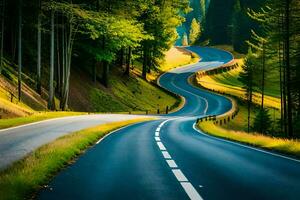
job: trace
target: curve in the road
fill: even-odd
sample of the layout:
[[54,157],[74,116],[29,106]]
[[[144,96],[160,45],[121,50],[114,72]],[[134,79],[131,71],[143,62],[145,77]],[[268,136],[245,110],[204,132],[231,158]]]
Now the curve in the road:
[[286,158],[262,152],[233,143],[226,142],[201,134],[193,128],[195,118],[205,115],[222,114],[231,109],[231,102],[227,98],[190,86],[187,79],[193,73],[201,69],[207,69],[217,67],[232,60],[231,54],[221,50],[209,48],[190,47],[189,49],[199,54],[202,58],[201,62],[188,67],[175,69],[160,78],[160,84],[167,89],[184,97],[186,101],[182,109],[168,116],[168,119],[162,119],[155,121],[139,123],[128,127],[114,133],[82,155],[77,161],[55,177],[48,187],[39,193],[38,199],[160,199],[164,200],[173,199],[288,199],[300,199],[300,163]]

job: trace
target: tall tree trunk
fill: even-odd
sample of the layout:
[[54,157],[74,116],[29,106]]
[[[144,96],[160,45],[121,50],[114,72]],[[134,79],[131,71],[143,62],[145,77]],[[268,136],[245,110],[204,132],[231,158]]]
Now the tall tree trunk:
[[251,113],[252,97],[253,92],[252,81],[253,83],[252,76],[253,78],[252,73],[251,71],[251,76],[249,77],[248,84],[249,89],[248,100],[248,118],[247,129],[248,133],[250,132],[251,118]]
[[292,104],[291,85],[291,78],[290,59],[290,6],[291,0],[286,0],[285,3],[286,3],[285,8],[285,39],[284,37],[285,42],[286,68],[286,75],[287,99],[287,116],[288,122],[287,120],[288,126],[288,136],[291,137],[293,136],[293,123],[292,108]]
[[[265,52],[265,42],[263,42],[263,46],[262,49],[263,47],[262,58],[262,73],[261,90],[261,112],[264,112],[264,102],[265,86],[265,55],[266,57]],[[264,131],[262,127],[264,127],[263,122],[264,124],[264,118],[262,117],[260,122],[261,124],[261,128],[260,132],[263,133],[264,133]]]
[[97,79],[97,69],[98,61],[96,61],[95,65],[94,63],[93,76],[93,82],[96,83]]
[[77,27],[74,27],[74,26],[71,21],[69,21],[68,26],[68,30],[66,34],[65,43],[65,62],[64,81],[62,97],[61,102],[61,106],[62,110],[67,110],[68,108],[69,91],[71,70],[72,53],[73,45],[77,29]]
[[22,0],[19,0],[19,5],[18,28],[18,100],[21,101],[22,85]]
[[[65,75],[66,61],[65,48],[66,50],[65,37],[65,27],[64,27],[65,25],[63,17],[62,18],[62,39],[61,37],[62,45],[62,72],[61,89],[61,99],[63,95],[63,88],[65,84]],[[60,108],[62,108],[63,107],[61,103]]]
[[54,107],[54,31],[55,33],[54,26],[54,11],[51,11],[51,41],[50,58],[50,69],[49,86],[49,94],[48,107],[49,109],[53,109]]
[[38,27],[37,44],[37,81],[36,79],[37,85],[37,91],[40,96],[42,91],[41,86],[41,0],[39,0],[39,7],[38,20],[37,29]]
[[2,73],[3,65],[3,56],[4,48],[3,50],[4,46],[4,29],[5,25],[4,27],[5,19],[5,8],[6,4],[5,0],[3,0],[2,3],[2,13],[1,28],[1,45],[0,49],[1,47],[0,52],[0,74]]
[[109,63],[107,61],[103,61],[103,70],[102,77],[103,85],[106,87],[108,87],[109,83]]
[[146,46],[144,43],[143,52],[143,62],[142,77],[146,80],[147,78],[148,67],[147,64],[148,66],[147,50]]
[[121,68],[123,67],[124,63],[124,50],[125,52],[124,47],[122,47],[120,51],[120,58],[119,62],[121,62],[119,64]]
[[126,66],[125,75],[129,76],[130,74],[131,59],[132,55],[132,48],[130,47],[128,47],[128,52],[126,62]]
[[[60,31],[58,30],[60,30],[58,26],[57,25],[56,38],[56,46],[57,66],[56,74],[57,76],[57,84],[56,88],[58,93],[60,97],[62,96],[61,93],[61,61],[60,46],[61,48],[60,44],[61,42],[59,37]],[[57,24],[59,24],[59,18],[57,18]]]
[[[109,80],[108,81],[109,77],[109,65],[108,61],[104,60],[105,61],[102,61],[103,66],[101,67],[103,67],[102,76],[102,82],[105,87],[108,87],[109,83],[108,84]],[[102,42],[102,48],[105,49],[106,43],[105,35],[104,37],[103,35]]]

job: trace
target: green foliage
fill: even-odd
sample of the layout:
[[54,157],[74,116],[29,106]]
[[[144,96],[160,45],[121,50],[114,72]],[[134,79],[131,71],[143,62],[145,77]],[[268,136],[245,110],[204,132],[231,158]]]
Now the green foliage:
[[185,32],[182,39],[182,46],[188,46],[188,40],[187,35]]
[[192,21],[190,31],[189,38],[190,44],[194,44],[199,38],[201,35],[201,31],[200,22],[199,22],[194,18]]
[[270,115],[268,109],[264,108],[265,109],[260,110],[255,117],[253,125],[253,130],[256,132],[262,133],[271,134],[270,130],[272,129],[272,125],[273,123]]
[[249,52],[245,60],[245,62],[243,66],[242,67],[243,70],[240,73],[238,79],[244,86],[243,87],[245,90],[247,99],[248,98],[250,98],[249,95],[252,95],[253,89],[257,86],[257,82],[255,80],[255,73],[257,70],[257,66],[256,59],[257,59],[250,49]]

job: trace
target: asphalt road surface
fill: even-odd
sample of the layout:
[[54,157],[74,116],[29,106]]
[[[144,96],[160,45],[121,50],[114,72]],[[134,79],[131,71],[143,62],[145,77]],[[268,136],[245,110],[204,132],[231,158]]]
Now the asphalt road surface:
[[231,103],[227,98],[193,87],[188,84],[187,78],[198,70],[217,67],[232,60],[232,54],[216,49],[208,48],[190,47],[189,49],[199,54],[203,58],[200,62],[194,65],[173,70],[161,77],[159,81],[162,86],[184,97],[186,101],[182,109],[169,115],[165,118],[154,121],[140,123],[126,127],[111,134],[99,143],[90,149],[73,164],[58,174],[51,182],[48,187],[40,191],[38,199],[160,199],[164,200],[173,199],[183,200],[188,199],[228,199],[232,200],[249,199],[253,200],[278,199],[300,199],[300,162],[290,158],[216,138],[206,135],[195,129],[194,124],[197,117],[215,114],[221,114],[231,109]]
[[0,170],[3,170],[16,161],[22,158],[28,154],[39,147],[67,134],[87,128],[98,125],[125,120],[134,119],[142,116],[129,115],[109,114],[105,115],[87,115],[67,117],[60,118],[48,120],[3,130],[0,130]]
[[132,125],[115,132],[81,156],[75,163],[64,170],[55,177],[48,187],[40,192],[38,197],[43,200],[58,199],[148,199],[162,200],[175,199],[181,200],[188,199],[198,200],[202,199],[259,200],[269,199],[274,200],[300,199],[300,162],[283,156],[208,136],[195,129],[194,124],[197,117],[206,115],[221,114],[231,109],[231,103],[227,98],[198,89],[188,84],[187,78],[198,70],[217,67],[232,60],[232,55],[220,50],[209,48],[190,47],[189,49],[201,55],[202,59],[198,64],[187,67],[175,69],[161,77],[159,81],[162,86],[184,97],[186,101],[184,107],[179,111],[168,116],[168,119],[164,119]]

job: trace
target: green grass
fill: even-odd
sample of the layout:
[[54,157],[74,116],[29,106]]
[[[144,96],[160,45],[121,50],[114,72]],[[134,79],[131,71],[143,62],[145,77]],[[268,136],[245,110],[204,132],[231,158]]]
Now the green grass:
[[58,171],[67,165],[86,149],[95,144],[95,142],[110,132],[118,128],[131,124],[143,121],[150,120],[149,118],[147,119],[139,119],[113,123],[102,125],[76,132],[66,136],[64,136],[48,144],[43,146],[35,151],[33,153],[22,160],[17,162],[5,171],[0,172],[0,200],[19,200],[32,198],[32,195],[43,185],[47,184]]
[[[279,74],[278,70],[274,69],[269,69],[267,74],[265,75],[267,76],[265,84],[265,94],[269,96],[279,98],[280,96],[280,89]],[[236,70],[234,70],[224,73],[211,76],[211,79],[219,83],[220,84],[227,85],[235,87],[243,87],[243,84],[238,80],[239,74],[240,71],[241,73],[241,67]],[[245,55],[235,52],[231,46],[225,45],[221,45],[217,46],[213,46],[217,48],[223,49],[232,53],[236,59],[241,60],[239,59],[244,59]],[[254,88],[258,91],[259,91],[259,88]],[[258,75],[261,73],[259,72],[256,74]]]
[[37,112],[29,116],[23,117],[14,118],[8,119],[0,119],[0,129],[2,129],[17,126],[35,122],[48,119],[63,117],[69,116],[73,116],[86,114],[88,113],[78,112]]
[[[240,99],[236,98],[235,97],[239,111],[235,118],[225,125],[223,124],[222,126],[224,129],[238,131],[247,131],[248,119],[248,114],[246,102]],[[269,113],[273,122],[276,121],[276,123],[279,118],[280,120],[280,111],[276,109],[269,109]],[[257,113],[258,113],[260,109],[261,108],[256,105],[252,105],[251,110],[250,121],[251,119],[251,126],[253,125],[254,119]],[[275,122],[273,125],[275,126]]]
[[206,133],[211,135],[229,140],[240,142],[249,145],[261,148],[286,154],[294,156],[300,158],[300,141],[298,140],[294,140],[277,138],[263,135],[255,133],[251,134],[241,131],[228,130],[216,125],[211,122],[199,122],[198,127]]
[[161,112],[165,112],[167,106],[175,109],[180,105],[181,99],[173,95],[171,95],[158,87],[148,82],[150,81],[154,82],[160,74],[173,68],[195,62],[197,62],[199,58],[189,52],[179,48],[173,48],[167,52],[165,61],[161,63],[161,65],[157,72],[152,70],[148,75],[148,81],[146,81],[140,77],[142,68],[140,63],[134,63],[135,67],[130,76],[131,77],[124,76],[122,71],[115,69],[112,73],[110,81],[110,87],[109,91],[104,91],[97,89],[90,89],[90,95],[94,111],[109,112],[120,112],[145,113],[146,109],[150,113],[156,113],[158,108]]
[[143,111],[147,110],[152,112],[158,109],[165,110],[166,106],[171,107],[175,104],[178,104],[179,99],[167,93],[156,86],[150,84],[144,80],[139,77],[131,77],[124,79],[121,81],[118,80],[118,77],[113,77],[112,82],[112,89],[113,93],[119,100],[122,103],[128,107],[132,108],[131,110],[139,111]]

